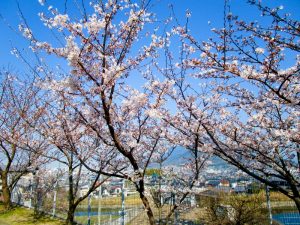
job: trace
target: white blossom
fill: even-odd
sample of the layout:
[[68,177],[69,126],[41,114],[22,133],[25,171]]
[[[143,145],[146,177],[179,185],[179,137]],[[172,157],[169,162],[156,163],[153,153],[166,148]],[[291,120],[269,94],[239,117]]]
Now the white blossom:
[[105,27],[105,25],[106,25],[104,20],[102,19],[98,19],[96,15],[97,14],[93,14],[93,15],[89,17],[89,21],[84,24],[84,26],[89,30],[87,31],[91,34],[95,34],[99,32],[99,31]]
[[200,54],[201,59],[202,58],[206,58],[207,57],[207,53],[203,52]]
[[258,54],[264,54],[265,50],[262,48],[259,47],[255,49],[255,52]]
[[186,17],[189,18],[191,17],[191,12],[188,10],[186,10]]
[[64,27],[69,19],[69,16],[67,14],[63,15],[61,14],[56,15],[53,19],[52,26],[55,27],[61,26]]
[[39,4],[43,6],[44,6],[45,2],[45,0],[38,0]]

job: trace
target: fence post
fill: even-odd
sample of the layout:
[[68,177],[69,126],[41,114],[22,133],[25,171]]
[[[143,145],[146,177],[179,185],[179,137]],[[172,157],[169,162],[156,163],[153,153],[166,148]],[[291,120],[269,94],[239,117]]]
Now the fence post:
[[[101,194],[102,190],[102,185],[99,186],[98,195],[98,225],[102,224],[101,223],[101,204],[102,192]],[[100,178],[99,178],[100,180],[100,184],[101,182],[101,175],[100,173]]]
[[57,192],[58,180],[57,180],[54,187],[54,192],[53,203],[52,216],[55,217],[56,209],[56,204]]
[[125,184],[124,186],[125,179],[123,179],[122,181],[121,196],[122,204],[121,208],[122,206],[121,217],[121,225],[125,225],[125,197],[124,190]]
[[36,167],[34,172],[33,173],[33,178],[34,194],[34,216],[36,217],[38,215],[39,211],[39,207],[38,202],[39,204],[38,188],[38,174],[37,174],[39,169],[40,168]]
[[[90,218],[91,214],[90,216],[91,208],[91,192],[88,196],[88,220],[87,225],[91,225],[91,216]],[[90,178],[89,179],[89,188],[91,184]]]
[[[177,210],[175,210],[174,213],[174,225],[176,225],[177,224],[178,216]],[[173,193],[173,206],[177,205],[176,204],[176,193]]]
[[270,194],[268,185],[265,186],[266,190],[266,196],[267,204],[269,215],[270,225],[271,225],[273,224],[272,219],[272,214],[270,200]]
[[30,199],[29,208],[31,209],[32,208],[32,204],[33,190],[33,180],[32,182],[31,177],[29,181],[30,191]]

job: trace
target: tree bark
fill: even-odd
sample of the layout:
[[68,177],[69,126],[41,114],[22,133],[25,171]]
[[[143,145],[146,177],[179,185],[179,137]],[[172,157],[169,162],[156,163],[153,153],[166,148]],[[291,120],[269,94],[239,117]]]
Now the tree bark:
[[293,176],[289,173],[289,170],[286,177],[286,179],[288,182],[290,187],[293,194],[293,195],[294,196],[290,197],[295,203],[299,213],[300,213],[300,194],[297,183],[293,180]]
[[154,225],[155,223],[154,216],[152,210],[150,206],[150,204],[148,200],[144,194],[142,193],[140,193],[140,197],[146,210],[150,225]]
[[69,166],[69,183],[68,200],[68,210],[66,222],[67,225],[74,225],[76,224],[74,220],[74,215],[76,208],[75,202],[74,189],[73,173],[73,169],[72,166]]
[[76,223],[74,220],[74,216],[76,208],[74,204],[69,205],[71,204],[69,204],[68,212],[67,217],[66,224],[69,225],[75,225]]
[[11,194],[8,183],[8,175],[6,171],[2,171],[1,174],[2,185],[3,201],[5,209],[8,210],[12,208],[11,195]]
[[300,213],[300,197],[296,197],[294,198],[293,199],[293,200],[295,203],[299,213]]
[[141,199],[147,213],[148,218],[150,225],[155,225],[155,222],[154,215],[149,202],[146,196],[145,196],[143,191],[139,191],[140,196],[140,200]]

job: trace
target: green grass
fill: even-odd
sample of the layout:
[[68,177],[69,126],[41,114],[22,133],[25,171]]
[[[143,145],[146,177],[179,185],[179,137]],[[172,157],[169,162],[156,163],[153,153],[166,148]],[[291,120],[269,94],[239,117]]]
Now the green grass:
[[[86,224],[88,219],[88,217],[86,216],[79,216],[75,217],[76,222],[83,224]],[[102,215],[101,218],[101,223],[105,222],[106,223],[110,221],[110,216],[106,215]],[[98,216],[93,216],[89,217],[91,218],[91,224],[97,223],[98,221]],[[114,215],[111,217],[112,221],[114,221],[120,217],[118,216]]]
[[[101,199],[100,200],[100,204],[103,206],[101,207],[110,206],[121,206],[121,196],[117,196],[113,197],[105,197]],[[142,202],[137,194],[133,195],[132,195],[125,197],[125,205],[128,206],[138,206],[142,205]],[[97,198],[92,198],[91,201],[91,206],[94,207],[98,207],[99,201]],[[83,200],[79,206],[80,208],[80,205],[86,206],[88,201],[86,198],[84,201]]]
[[[5,211],[2,203],[0,201],[0,225],[59,225],[63,225],[64,221],[55,220],[48,216],[44,216],[37,219],[34,218],[33,211],[29,209],[21,207],[15,207],[9,211]],[[100,199],[101,209],[102,212],[118,212],[121,208],[121,196],[114,197],[109,197]],[[125,197],[125,203],[126,207],[133,207],[142,205],[141,201],[138,195],[133,195]],[[57,211],[56,213],[62,217],[66,217],[67,202],[67,198],[62,198],[58,203]],[[92,211],[98,211],[98,207],[99,201],[96,197],[91,200]],[[76,211],[87,211],[87,199],[85,199],[78,207]],[[75,216],[76,223],[77,222],[84,224],[87,222],[87,216]],[[111,219],[109,215],[101,215],[101,222],[107,222]],[[91,216],[91,224],[97,223],[99,217],[95,216]],[[113,220],[119,219],[119,215],[112,215],[111,218]],[[51,208],[52,199],[47,203]]]
[[0,203],[0,224],[3,225],[63,225],[64,223],[65,222],[58,220],[50,218],[52,217],[46,216],[42,216],[37,219],[34,218],[33,212],[32,210],[20,207],[15,207],[9,211],[5,211],[2,203]]

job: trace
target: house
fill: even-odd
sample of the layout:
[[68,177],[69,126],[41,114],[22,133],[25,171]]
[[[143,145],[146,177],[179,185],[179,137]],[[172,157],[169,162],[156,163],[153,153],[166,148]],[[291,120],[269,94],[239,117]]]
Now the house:
[[84,186],[80,187],[80,195],[81,197],[85,195],[86,193],[87,195],[87,191],[88,192],[90,188],[89,185],[82,185]]
[[220,187],[230,187],[230,183],[229,180],[223,179],[222,179],[219,184]]
[[219,183],[219,180],[208,180],[205,182],[205,186],[208,187],[217,187]]
[[236,183],[232,183],[232,188],[233,192],[238,193],[242,193],[247,192],[248,188],[248,184],[245,182],[234,182]]
[[110,195],[115,196],[120,195],[122,192],[122,186],[118,185],[114,185],[110,187],[109,190]]
[[[97,198],[100,197],[100,198],[110,196],[109,190],[108,190],[107,186],[102,184],[102,185],[97,188],[92,194],[93,196]],[[99,192],[101,192],[101,194],[99,197]]]

